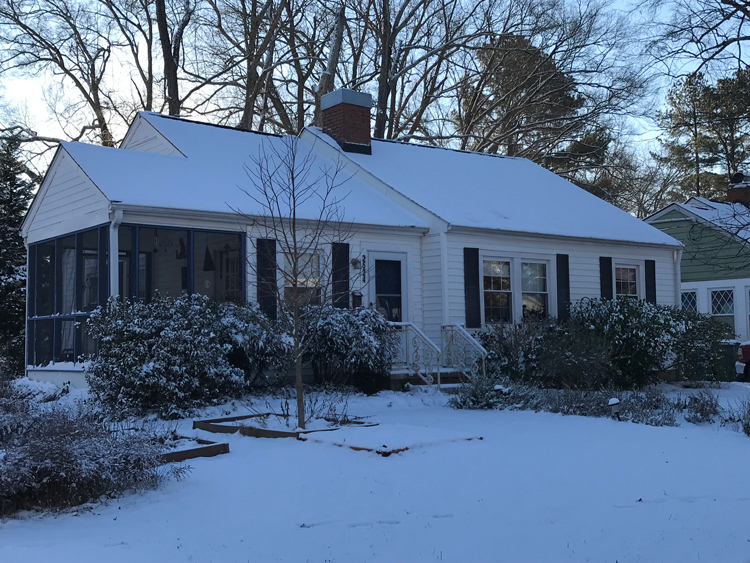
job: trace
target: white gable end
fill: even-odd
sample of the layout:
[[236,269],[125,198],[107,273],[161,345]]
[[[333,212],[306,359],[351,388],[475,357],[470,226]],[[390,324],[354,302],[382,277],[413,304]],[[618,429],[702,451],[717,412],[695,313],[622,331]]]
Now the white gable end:
[[22,231],[28,243],[32,243],[108,222],[109,201],[67,152],[61,148],[58,152],[45,179],[41,185],[27,216]]
[[125,149],[169,155],[179,156],[183,156],[181,152],[161,133],[141,115],[139,114],[129,130],[120,148]]

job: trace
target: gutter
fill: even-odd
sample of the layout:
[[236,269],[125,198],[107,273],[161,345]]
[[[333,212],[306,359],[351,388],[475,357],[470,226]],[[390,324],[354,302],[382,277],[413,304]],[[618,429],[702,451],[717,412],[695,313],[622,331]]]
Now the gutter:
[[681,262],[683,251],[683,249],[680,249],[673,252],[674,267],[675,277],[675,306],[678,308],[682,308],[681,302]]

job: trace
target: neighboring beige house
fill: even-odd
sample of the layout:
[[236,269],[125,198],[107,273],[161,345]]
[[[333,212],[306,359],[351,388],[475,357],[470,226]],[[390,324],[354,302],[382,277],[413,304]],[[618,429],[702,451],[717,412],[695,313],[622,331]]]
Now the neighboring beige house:
[[[524,317],[565,315],[567,304],[583,298],[626,295],[670,305],[678,303],[682,244],[670,236],[603,201],[528,160],[369,138],[370,95],[340,89],[323,98],[323,129],[306,128],[297,139],[298,149],[320,166],[341,166],[351,178],[340,188],[345,221],[354,222],[354,237],[329,249],[334,262],[345,266],[333,282],[344,288],[335,304],[342,307],[373,304],[404,330],[403,357],[394,370],[394,377],[413,377],[418,356],[421,376],[466,369],[466,355],[482,353],[470,332],[489,323],[520,322]],[[29,251],[28,377],[84,385],[79,356],[97,349],[81,329],[80,322],[112,294],[148,300],[155,290],[174,295],[183,292],[203,293],[215,299],[256,301],[272,316],[275,305],[262,291],[263,283],[281,283],[268,275],[283,258],[274,240],[263,239],[254,225],[264,217],[245,192],[250,184],[244,166],[252,166],[252,157],[286,142],[284,137],[241,131],[149,113],[139,113],[119,149],[76,143],[61,143],[22,228]],[[299,216],[314,218],[316,209],[302,206]],[[263,267],[249,268],[260,257]]]

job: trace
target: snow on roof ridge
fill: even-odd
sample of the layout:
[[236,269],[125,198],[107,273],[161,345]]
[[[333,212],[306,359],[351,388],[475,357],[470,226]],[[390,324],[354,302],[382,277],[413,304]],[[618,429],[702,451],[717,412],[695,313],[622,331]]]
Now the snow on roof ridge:
[[232,126],[192,120],[179,116],[172,116],[150,111],[140,111],[139,113],[148,117],[152,116],[190,124],[203,125],[220,129],[230,130],[235,132],[256,134],[278,138],[282,138],[289,135],[252,130],[243,130]]
[[397,144],[414,147],[445,150],[465,154],[469,154],[481,156],[492,157],[503,159],[524,160],[530,160],[523,157],[519,157],[481,152],[463,149],[458,149],[450,147],[445,147],[433,145],[414,143],[407,141],[392,139],[372,138],[372,141],[377,141],[381,142]]

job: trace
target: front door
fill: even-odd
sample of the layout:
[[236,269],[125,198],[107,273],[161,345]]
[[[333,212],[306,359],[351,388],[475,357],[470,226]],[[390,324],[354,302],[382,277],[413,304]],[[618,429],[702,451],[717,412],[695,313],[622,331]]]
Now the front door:
[[376,309],[384,315],[389,321],[402,322],[406,320],[405,310],[406,302],[404,293],[405,287],[405,256],[395,253],[371,253],[371,260],[374,260],[374,282],[371,286],[371,299]]

